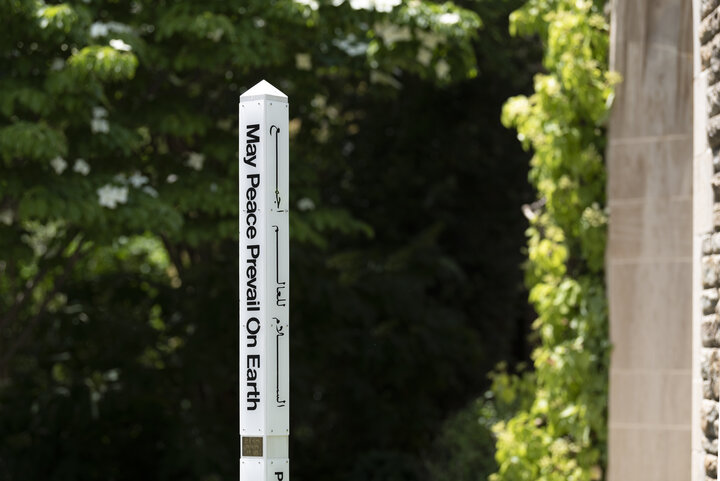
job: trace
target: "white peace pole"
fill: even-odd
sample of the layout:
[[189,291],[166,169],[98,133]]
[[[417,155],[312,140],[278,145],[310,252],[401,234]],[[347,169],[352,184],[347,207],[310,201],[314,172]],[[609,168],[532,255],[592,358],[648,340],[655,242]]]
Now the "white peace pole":
[[289,110],[287,96],[264,80],[240,96],[239,115],[239,135],[240,287],[240,426],[241,446],[240,481],[289,481],[288,441],[289,433],[289,261],[288,211],[289,167],[288,128]]

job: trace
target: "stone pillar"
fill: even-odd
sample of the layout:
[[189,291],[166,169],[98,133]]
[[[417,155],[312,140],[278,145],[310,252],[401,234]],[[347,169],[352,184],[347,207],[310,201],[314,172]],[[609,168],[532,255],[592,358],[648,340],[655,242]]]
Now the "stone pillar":
[[610,372],[608,481],[673,481],[689,479],[691,471],[692,364],[693,182],[693,59],[692,5],[688,0],[612,0],[611,67],[622,75],[610,121],[607,154],[608,180],[608,203],[610,210],[609,239],[606,259],[611,337],[613,345]]
[[695,35],[694,76],[694,149],[693,153],[694,177],[694,211],[693,215],[694,253],[693,288],[694,292],[693,319],[694,332],[693,383],[693,432],[692,447],[693,481],[717,480],[718,430],[718,376],[720,372],[720,340],[718,306],[718,288],[720,284],[720,167],[720,9],[718,0],[694,0],[693,22]]

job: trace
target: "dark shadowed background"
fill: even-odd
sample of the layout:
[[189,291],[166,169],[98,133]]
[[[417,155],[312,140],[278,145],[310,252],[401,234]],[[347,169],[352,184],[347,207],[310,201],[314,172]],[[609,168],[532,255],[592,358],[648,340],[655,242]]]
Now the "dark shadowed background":
[[522,152],[515,133],[500,125],[501,106],[508,97],[529,91],[539,57],[537,44],[508,36],[507,16],[521,1],[466,0],[455,4],[420,1],[333,2],[316,0],[34,2],[29,0],[0,0],[0,479],[8,481],[49,480],[237,480],[238,448],[237,96],[263,78],[289,95],[291,127],[291,462],[293,479],[300,481],[480,480],[494,469],[493,442],[486,425],[479,422],[488,373],[501,360],[511,365],[528,358],[529,311],[521,270],[526,222],[520,207],[534,198],[527,180],[529,155]]

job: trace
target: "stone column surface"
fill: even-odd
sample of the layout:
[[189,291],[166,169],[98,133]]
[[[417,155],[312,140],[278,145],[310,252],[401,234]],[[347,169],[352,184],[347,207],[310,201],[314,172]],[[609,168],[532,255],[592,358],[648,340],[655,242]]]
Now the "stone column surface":
[[608,181],[607,189],[610,218],[606,262],[611,340],[613,344],[610,369],[608,481],[674,481],[691,479],[693,306],[693,37],[692,4],[686,0],[612,0],[611,69],[622,74],[609,124],[607,155]]
[[693,5],[694,51],[694,148],[693,152],[694,178],[693,182],[694,200],[693,231],[694,241],[693,264],[693,342],[693,416],[692,453],[693,481],[716,480],[718,473],[718,393],[720,389],[720,306],[717,301],[720,284],[720,0],[695,0]]

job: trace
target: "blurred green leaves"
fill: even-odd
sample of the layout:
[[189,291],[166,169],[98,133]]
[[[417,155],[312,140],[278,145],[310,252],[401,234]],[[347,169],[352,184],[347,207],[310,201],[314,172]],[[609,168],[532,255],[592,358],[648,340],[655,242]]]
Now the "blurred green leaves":
[[[602,155],[605,145],[604,125],[617,78],[607,67],[609,43],[608,24],[603,12],[604,1],[531,0],[511,15],[511,33],[525,35],[538,34],[543,42],[545,72],[536,75],[533,95],[510,98],[503,109],[503,124],[516,129],[524,148],[533,150],[530,178],[537,190],[539,201],[525,208],[529,220],[526,282],[530,290],[530,300],[538,315],[533,327],[539,341],[533,353],[535,385],[532,393],[525,393],[526,403],[513,417],[496,425],[498,471],[490,479],[512,481],[528,479],[588,481],[602,479],[606,461],[607,379],[609,344],[603,267],[606,237],[607,215],[605,208],[605,168]],[[498,379],[513,379],[506,374]]]
[[36,123],[24,121],[19,121],[0,128],[0,153],[6,166],[12,166],[14,161],[46,161],[57,155],[66,155],[67,149],[67,140],[63,132],[53,128],[43,122]]

